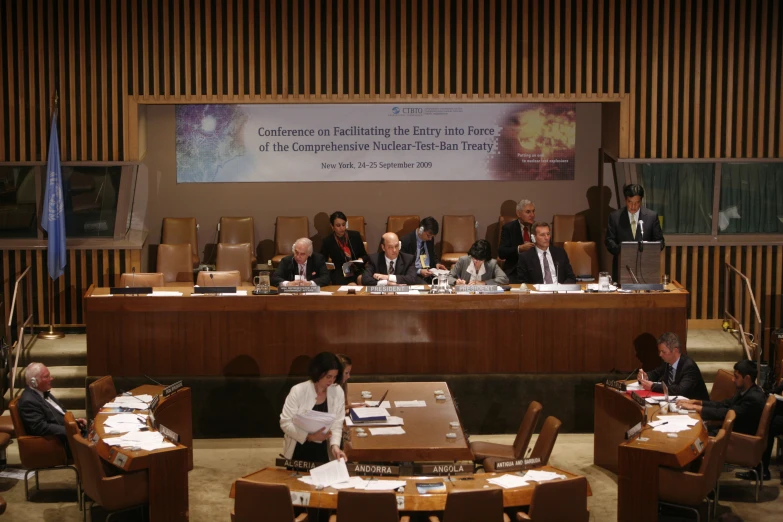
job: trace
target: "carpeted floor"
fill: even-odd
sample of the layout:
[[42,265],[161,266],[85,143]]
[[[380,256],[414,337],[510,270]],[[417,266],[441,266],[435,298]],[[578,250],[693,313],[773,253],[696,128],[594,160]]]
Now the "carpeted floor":
[[[195,467],[189,476],[190,502],[190,520],[195,522],[210,521],[228,521],[233,502],[228,496],[232,480],[273,464],[275,458],[282,449],[282,439],[222,439],[218,440],[197,440],[194,444]],[[62,522],[83,520],[76,503],[74,474],[68,471],[47,472],[41,475],[42,490],[34,494],[32,502],[24,501],[24,481],[0,477],[0,493],[8,504],[7,511],[0,519],[15,522]],[[587,476],[593,495],[588,502],[591,513],[591,521],[616,521],[617,484],[615,475],[593,466],[593,434],[563,434],[559,438],[551,460],[554,466]],[[779,520],[783,517],[782,487],[779,480],[780,468],[773,464],[773,481],[765,483],[761,503],[754,503],[752,485],[734,479],[732,474],[727,473],[722,476],[720,514],[733,512],[747,522]],[[493,436],[474,436],[471,440],[487,440],[511,444],[513,435]],[[18,468],[20,459],[13,443],[8,450],[8,466]],[[672,521],[693,520],[692,516],[666,512],[660,520]],[[96,521],[105,518],[96,510]],[[131,515],[124,520],[135,520]]]

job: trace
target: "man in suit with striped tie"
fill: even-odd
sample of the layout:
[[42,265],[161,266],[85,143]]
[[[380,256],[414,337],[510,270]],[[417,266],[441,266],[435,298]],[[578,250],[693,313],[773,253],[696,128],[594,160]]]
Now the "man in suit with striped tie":
[[680,341],[677,335],[671,332],[666,332],[658,338],[658,354],[665,363],[648,373],[640,370],[637,377],[644,389],[656,392],[663,392],[663,384],[666,384],[670,395],[677,395],[697,400],[709,400],[709,395],[698,365],[689,356],[680,354]]

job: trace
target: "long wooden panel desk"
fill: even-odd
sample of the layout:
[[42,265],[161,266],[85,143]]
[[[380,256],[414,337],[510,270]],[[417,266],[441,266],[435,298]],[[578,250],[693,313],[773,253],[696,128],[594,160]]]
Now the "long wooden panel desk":
[[108,296],[109,288],[90,288],[85,297],[89,375],[288,375],[302,359],[324,350],[349,353],[363,373],[385,374],[512,373],[576,373],[603,372],[642,366],[636,352],[642,339],[655,355],[655,337],[668,330],[686,339],[688,292],[675,284],[670,292],[642,294],[566,294],[506,293],[498,295],[349,295],[337,292],[330,296],[191,296],[192,288],[182,288],[183,296]]
[[[168,398],[161,398],[155,413],[155,422],[153,428],[162,425],[177,433],[182,441],[173,448],[150,451],[128,449],[106,444],[103,440],[116,436],[105,433],[104,422],[110,414],[100,412],[96,415],[94,427],[98,439],[97,450],[102,459],[127,472],[148,470],[149,513],[151,522],[179,522],[189,520],[188,471],[193,468],[192,451],[191,401],[190,388],[182,388]],[[145,385],[134,389],[129,393],[136,395],[148,394],[154,396],[160,394],[164,387],[155,385]]]
[[[640,422],[645,414],[629,395],[598,384],[595,389],[595,410],[594,463],[618,475],[618,522],[658,521],[658,467],[683,468],[699,456],[708,438],[708,433],[702,421],[689,429],[678,433],[676,438],[669,438],[666,433],[654,431],[646,426],[640,434],[626,441],[624,436],[626,431]],[[654,420],[658,414],[659,407],[650,405],[645,409],[648,420]],[[698,414],[692,413],[690,417],[699,418]]]

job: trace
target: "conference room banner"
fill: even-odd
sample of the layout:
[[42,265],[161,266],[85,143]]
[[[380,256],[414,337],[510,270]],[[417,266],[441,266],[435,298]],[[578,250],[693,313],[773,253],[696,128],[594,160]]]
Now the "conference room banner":
[[574,180],[576,119],[575,105],[559,103],[516,103],[402,104],[379,103],[373,104],[271,104],[177,105],[176,112],[177,183],[212,182],[406,181],[531,180]]

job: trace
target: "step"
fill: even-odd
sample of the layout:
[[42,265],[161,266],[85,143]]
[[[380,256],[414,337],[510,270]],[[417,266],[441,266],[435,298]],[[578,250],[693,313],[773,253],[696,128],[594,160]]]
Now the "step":
[[[85,389],[83,388],[52,388],[52,393],[63,406],[69,410],[76,409],[86,409],[86,398]],[[10,403],[9,395],[11,390],[6,390],[4,397],[5,404]],[[24,388],[17,388],[14,395],[17,397],[21,394]]]
[[697,330],[689,330],[687,344],[687,352],[697,363],[723,361],[736,361],[742,359],[744,354],[742,346],[734,335],[723,331],[722,329],[716,330],[699,329]]
[[24,351],[20,353],[19,362],[19,367],[24,367],[33,362],[39,362],[44,364],[48,367],[62,366],[83,365],[87,365],[87,357],[86,346],[83,340],[76,342],[58,342],[43,340],[38,340],[26,346]]
[[[85,388],[87,373],[87,365],[80,365],[78,366],[47,366],[53,378],[54,387],[63,388]],[[24,376],[24,368],[20,365],[17,372],[16,385],[19,388],[24,387],[25,383]]]

